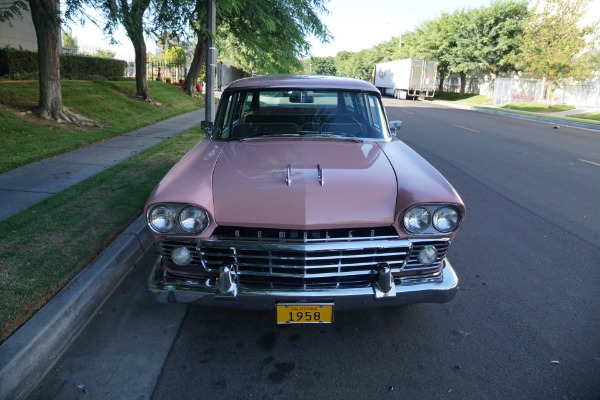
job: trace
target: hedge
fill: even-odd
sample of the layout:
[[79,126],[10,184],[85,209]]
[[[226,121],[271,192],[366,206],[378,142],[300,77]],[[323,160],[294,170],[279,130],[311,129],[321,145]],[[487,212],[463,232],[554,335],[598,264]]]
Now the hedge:
[[[62,78],[71,79],[89,79],[93,77],[104,78],[121,78],[127,65],[125,61],[119,60],[67,54],[60,54],[61,74]],[[37,77],[38,71],[38,56],[36,52],[17,50],[6,48],[0,50],[0,77],[7,77],[11,79],[29,79],[33,76]]]

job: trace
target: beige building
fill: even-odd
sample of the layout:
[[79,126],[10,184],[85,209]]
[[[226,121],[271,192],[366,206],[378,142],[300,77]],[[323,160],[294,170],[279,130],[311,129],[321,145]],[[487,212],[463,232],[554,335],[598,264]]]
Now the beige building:
[[[8,47],[21,50],[37,51],[37,39],[30,12],[28,11],[22,13],[24,18],[14,17],[8,22],[4,22],[0,23],[0,48]],[[0,8],[9,8],[7,7],[14,2],[11,0],[0,0]]]

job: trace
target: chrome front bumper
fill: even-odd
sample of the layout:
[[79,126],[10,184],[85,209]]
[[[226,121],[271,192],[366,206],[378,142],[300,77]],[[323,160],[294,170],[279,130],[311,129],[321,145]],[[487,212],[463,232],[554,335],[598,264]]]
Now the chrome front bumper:
[[318,289],[265,289],[247,288],[242,285],[229,282],[229,277],[222,272],[222,278],[215,280],[200,280],[191,278],[167,276],[162,267],[160,256],[149,277],[149,289],[159,303],[183,303],[243,309],[262,310],[273,310],[278,303],[308,302],[333,303],[338,310],[400,305],[419,303],[444,303],[453,299],[458,289],[458,277],[447,258],[442,272],[439,276],[419,278],[411,277],[394,280],[393,290],[383,294],[376,283],[369,287],[358,288]]

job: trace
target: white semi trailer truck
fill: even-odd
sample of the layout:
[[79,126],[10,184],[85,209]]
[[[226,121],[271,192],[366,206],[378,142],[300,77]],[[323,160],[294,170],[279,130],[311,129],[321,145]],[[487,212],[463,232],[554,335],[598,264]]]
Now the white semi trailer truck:
[[377,64],[374,71],[374,77],[373,82],[383,95],[391,95],[398,99],[423,99],[434,96],[437,72],[437,62],[433,61],[417,59],[403,59]]

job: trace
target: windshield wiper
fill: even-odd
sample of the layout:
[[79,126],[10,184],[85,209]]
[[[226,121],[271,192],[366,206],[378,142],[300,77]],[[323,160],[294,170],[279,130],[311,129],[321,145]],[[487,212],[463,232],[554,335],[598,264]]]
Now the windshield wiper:
[[365,141],[362,139],[357,137],[347,136],[339,134],[325,133],[306,132],[303,136],[304,137],[330,139],[328,138],[335,139],[346,140],[360,143]]
[[271,138],[284,137],[282,138],[291,137],[299,137],[302,135],[298,133],[274,133],[272,134],[254,134],[238,139],[241,141],[246,141],[264,138]]

